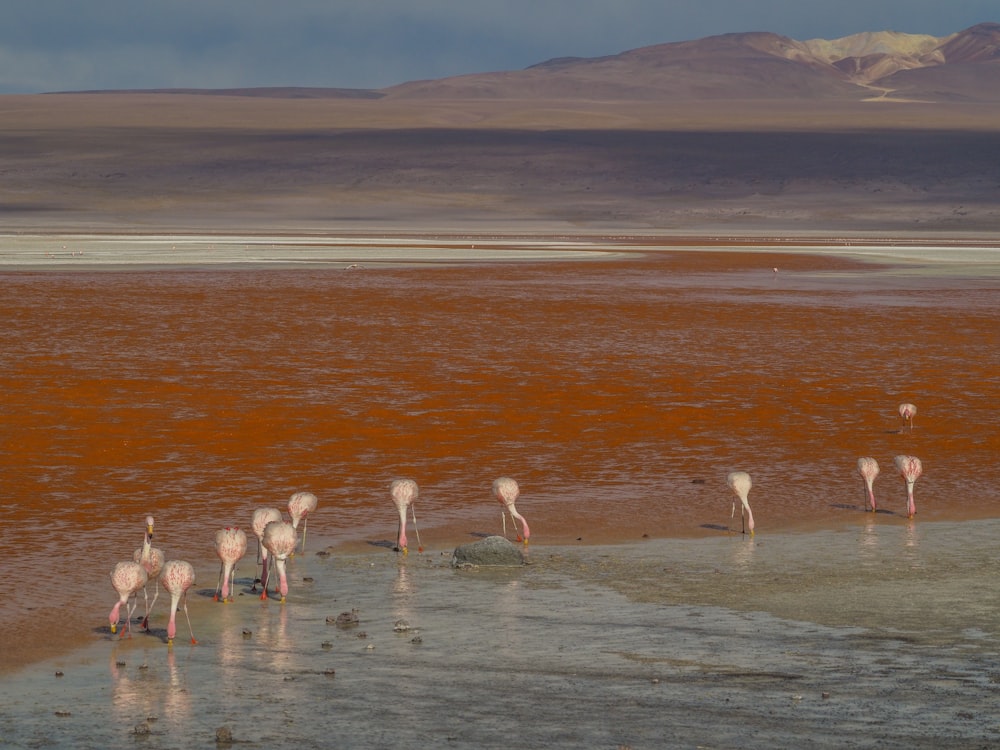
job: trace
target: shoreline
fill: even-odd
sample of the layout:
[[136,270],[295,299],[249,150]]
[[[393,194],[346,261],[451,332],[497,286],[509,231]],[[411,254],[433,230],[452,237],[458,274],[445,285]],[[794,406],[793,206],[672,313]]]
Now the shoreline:
[[963,237],[917,233],[868,234],[794,233],[688,233],[554,232],[549,233],[443,232],[253,232],[234,234],[223,232],[142,233],[138,232],[0,232],[0,271],[64,271],[72,269],[143,270],[185,267],[212,268],[305,268],[381,266],[469,263],[521,263],[554,261],[613,260],[652,252],[755,253],[845,258],[864,263],[901,265],[919,263],[966,265],[1000,263],[1000,238],[990,239],[987,232],[975,232]]
[[[160,741],[187,744],[211,738],[217,726],[230,725],[235,740],[271,744],[282,739],[309,744],[353,737],[356,747],[386,746],[369,721],[373,707],[406,715],[393,729],[396,739],[447,739],[454,746],[489,746],[495,729],[486,717],[531,702],[534,708],[519,717],[519,736],[533,746],[546,738],[553,721],[571,711],[577,736],[548,737],[548,746],[578,747],[582,736],[603,746],[648,746],[659,738],[685,745],[791,747],[813,737],[824,747],[938,747],[978,747],[996,741],[1000,733],[994,714],[996,630],[980,584],[989,577],[980,564],[1000,520],[975,524],[936,522],[899,525],[868,524],[855,530],[708,540],[654,540],[649,545],[613,544],[576,549],[542,547],[532,551],[532,564],[516,569],[453,570],[444,554],[389,559],[376,552],[292,560],[288,602],[261,602],[247,592],[249,565],[240,566],[235,603],[212,603],[211,586],[202,580],[189,604],[197,645],[189,645],[183,618],[173,647],[164,644],[162,610],[151,633],[116,641],[99,634],[76,649],[21,669],[1,687],[8,715],[0,735],[10,741],[81,737],[116,745],[146,726]],[[356,628],[331,627],[328,618],[352,609],[361,619]],[[314,712],[317,700],[329,701],[335,721]],[[412,630],[393,632],[402,618]]]

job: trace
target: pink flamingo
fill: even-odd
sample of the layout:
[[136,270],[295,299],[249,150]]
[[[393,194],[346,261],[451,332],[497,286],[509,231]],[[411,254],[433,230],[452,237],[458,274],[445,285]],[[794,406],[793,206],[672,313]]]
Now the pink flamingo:
[[917,412],[917,407],[911,403],[901,403],[898,408],[898,412],[900,416],[904,421],[904,423],[908,423],[910,432],[913,430],[913,419]]
[[[284,604],[288,591],[286,568],[286,560],[295,550],[297,543],[296,531],[291,523],[279,520],[268,523],[264,530],[262,540],[264,546],[272,556],[278,572],[279,579],[276,591],[280,592],[280,601]],[[264,577],[263,581],[262,600],[267,598],[268,577]]]
[[165,558],[162,550],[152,547],[152,543],[154,527],[154,518],[149,514],[145,519],[146,528],[142,547],[135,550],[133,554],[133,560],[141,564],[147,573],[147,579],[154,581],[154,596],[151,604],[149,600],[145,585],[143,589],[145,604],[145,615],[141,625],[143,629],[148,631],[148,620],[158,597],[158,577],[163,567]]
[[912,518],[915,514],[915,505],[913,495],[913,490],[915,482],[922,474],[922,464],[919,458],[903,455],[897,455],[894,460],[896,466],[904,480],[906,485],[907,497],[907,512],[908,518]]
[[235,587],[235,568],[237,563],[245,555],[247,547],[247,535],[243,530],[237,527],[226,527],[217,531],[215,537],[215,545],[216,553],[221,562],[220,577],[213,600],[218,601],[221,588],[221,598],[223,602],[234,600],[229,586]]
[[527,546],[530,535],[530,530],[525,518],[518,513],[515,506],[515,502],[519,496],[519,485],[514,479],[507,477],[502,477],[495,480],[492,485],[492,491],[494,496],[503,507],[502,514],[503,532],[506,537],[506,513],[510,514],[518,541],[522,541],[522,537],[517,528],[517,520],[520,520],[523,527],[523,543]]
[[[116,564],[110,575],[112,585],[119,595],[119,599],[109,613],[109,621],[112,634],[116,634],[120,614],[120,610],[123,604],[126,608],[126,623],[125,632],[131,637],[131,619],[137,604],[137,594],[138,590],[144,588],[148,579],[147,573],[141,564],[134,561],[124,561]],[[136,600],[130,603],[134,594],[136,596]]]
[[303,527],[303,533],[301,547],[302,552],[304,555],[304,549],[308,515],[316,509],[318,502],[316,496],[310,492],[301,491],[293,494],[288,501],[288,508],[292,521],[293,528],[297,531],[298,526],[301,520]]
[[[748,500],[748,494],[752,486],[751,476],[746,472],[737,471],[727,474],[727,483],[742,504],[741,511],[742,533],[746,534],[749,530],[750,537],[754,535],[755,526],[750,506]],[[731,518],[735,513],[735,499],[732,507]]]
[[171,596],[171,608],[167,630],[167,643],[171,646],[176,633],[176,612],[179,604],[181,604],[188,624],[192,644],[196,644],[187,608],[187,592],[195,584],[195,573],[192,565],[186,561],[178,560],[170,560],[165,563],[161,574],[160,581]]
[[251,523],[252,529],[258,540],[258,561],[261,562],[262,568],[260,577],[255,580],[253,585],[250,591],[256,591],[256,584],[257,580],[266,581],[268,570],[267,549],[263,544],[263,535],[265,527],[270,523],[274,521],[281,521],[282,517],[281,513],[278,509],[272,508],[259,508],[253,511]]
[[415,481],[408,479],[398,479],[391,482],[390,487],[391,497],[399,515],[399,521],[397,539],[397,551],[401,551],[404,555],[408,554],[406,530],[407,519],[406,513],[408,507],[413,517],[414,528],[418,543],[418,552],[423,552],[423,548],[420,542],[419,535],[417,528],[413,504],[418,496],[418,486]]
[[876,502],[873,490],[873,483],[880,471],[879,466],[875,458],[869,457],[862,457],[857,460],[857,469],[864,481],[867,494],[867,498],[870,503],[872,513],[876,512]]

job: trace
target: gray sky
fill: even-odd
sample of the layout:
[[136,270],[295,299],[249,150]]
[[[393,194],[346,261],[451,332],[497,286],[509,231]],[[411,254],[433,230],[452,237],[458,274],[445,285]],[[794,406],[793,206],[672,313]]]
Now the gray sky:
[[260,86],[381,87],[412,80],[497,70],[515,70],[558,56],[598,57],[656,43],[689,40],[728,32],[771,31],[797,39],[836,38],[860,32],[885,30],[943,36],[985,21],[1000,21],[998,0],[616,0],[257,0],[5,0],[0,7],[0,94],[67,90],[132,88],[215,88]]

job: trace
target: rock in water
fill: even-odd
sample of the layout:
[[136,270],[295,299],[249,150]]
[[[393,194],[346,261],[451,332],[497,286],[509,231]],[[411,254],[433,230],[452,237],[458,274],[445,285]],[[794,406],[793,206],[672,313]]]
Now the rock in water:
[[524,554],[520,547],[501,536],[491,536],[484,539],[457,547],[453,553],[452,567],[481,566],[520,566],[525,564]]

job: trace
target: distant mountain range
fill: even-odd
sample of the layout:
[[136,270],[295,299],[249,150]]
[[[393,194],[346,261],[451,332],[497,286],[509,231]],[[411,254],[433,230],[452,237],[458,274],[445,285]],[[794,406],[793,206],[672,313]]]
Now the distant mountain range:
[[385,97],[466,99],[470,98],[630,100],[672,99],[676,100],[733,99],[859,99],[1000,101],[1000,23],[983,23],[943,38],[886,31],[861,33],[838,39],[798,41],[770,32],[733,33],[691,41],[654,45],[599,58],[556,58],[519,71],[476,74],[407,83],[380,90]]
[[521,70],[462,75],[432,80],[412,81],[381,89],[281,87],[217,89],[159,89],[155,92],[278,98],[586,100],[590,101],[797,100],[860,100],[1000,102],[1000,23],[982,23],[944,37],[886,31],[861,33],[833,40],[817,39],[799,41],[770,32],[731,33],[689,41],[659,44],[596,58],[565,57],[552,59]]

